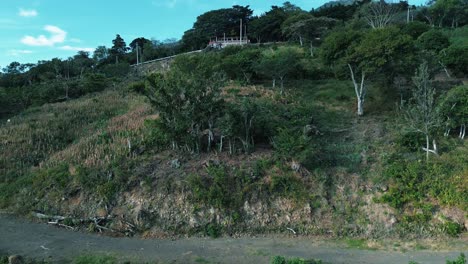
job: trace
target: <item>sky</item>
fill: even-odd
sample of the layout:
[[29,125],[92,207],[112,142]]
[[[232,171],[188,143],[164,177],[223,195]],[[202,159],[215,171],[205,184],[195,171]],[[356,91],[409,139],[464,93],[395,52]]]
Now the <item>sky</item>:
[[[49,60],[56,57],[63,59],[75,55],[79,50],[92,51],[98,46],[102,45],[111,47],[116,34],[120,34],[128,44],[134,39],[138,37],[152,38],[160,40],[171,38],[180,39],[184,31],[190,29],[195,21],[197,16],[211,10],[222,8],[228,8],[234,5],[250,5],[256,16],[269,10],[272,5],[280,5],[287,0],[135,0],[131,1],[113,0],[0,0],[0,70],[14,60],[23,63],[35,63],[40,60]],[[291,0],[290,2],[306,10],[319,7],[329,0]],[[410,4],[420,5],[426,0],[410,0]]]

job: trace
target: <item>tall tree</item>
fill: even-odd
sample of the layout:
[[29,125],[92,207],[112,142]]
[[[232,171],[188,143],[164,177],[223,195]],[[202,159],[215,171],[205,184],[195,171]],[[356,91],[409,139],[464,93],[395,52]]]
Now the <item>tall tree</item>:
[[210,11],[198,16],[197,19],[192,28],[185,32],[182,38],[183,49],[188,50],[198,49],[206,47],[210,39],[210,38],[221,37],[225,36],[230,37],[239,36],[240,32],[240,20],[242,19],[244,25],[248,25],[252,17],[253,11],[247,6],[234,5],[232,8],[227,8]]
[[271,78],[273,83],[273,89],[276,85],[276,80],[279,79],[280,83],[280,93],[283,94],[284,90],[284,81],[287,75],[293,72],[298,69],[301,57],[303,56],[301,48],[296,47],[279,47],[276,50],[272,49],[265,50],[262,54],[261,58],[256,66],[258,72]]
[[440,119],[439,114],[436,108],[435,99],[435,90],[430,81],[430,77],[427,62],[423,62],[417,70],[413,80],[415,87],[412,92],[413,93],[412,102],[405,110],[405,116],[410,128],[413,130],[424,134],[426,139],[426,147],[422,147],[426,154],[426,160],[429,161],[429,153],[437,154],[437,149],[435,139],[433,141],[433,149],[430,148],[430,139],[432,130],[440,125]]
[[114,57],[115,55],[115,60],[116,64],[119,63],[119,57],[121,57],[127,52],[129,48],[127,47],[125,42],[123,38],[118,34],[117,34],[115,39],[112,41],[113,45],[110,50],[110,52]]
[[106,48],[108,47],[102,46],[98,46],[95,50],[93,54],[93,59],[96,63],[100,63],[105,60],[109,57],[109,49]]
[[445,135],[448,136],[451,129],[459,128],[459,138],[464,140],[466,133],[466,126],[468,123],[468,86],[465,85],[452,88],[443,99],[440,105],[441,113],[444,116],[446,125],[446,130]]
[[402,34],[396,27],[388,27],[383,29],[371,30],[364,33],[350,30],[343,30],[332,33],[325,40],[321,48],[321,53],[322,57],[326,63],[342,69],[346,67],[349,71],[356,95],[357,101],[357,114],[361,117],[364,113],[364,104],[367,92],[367,80],[381,73],[391,74],[399,69],[411,64],[412,57],[408,56],[413,49],[413,42],[410,36]]

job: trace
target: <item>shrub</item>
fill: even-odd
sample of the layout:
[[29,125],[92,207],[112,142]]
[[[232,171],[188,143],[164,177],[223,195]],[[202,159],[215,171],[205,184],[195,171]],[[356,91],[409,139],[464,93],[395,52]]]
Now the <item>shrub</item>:
[[466,256],[465,257],[464,253],[461,253],[459,257],[455,260],[451,261],[452,260],[448,260],[447,259],[446,264],[465,264],[467,263]]
[[125,77],[130,71],[130,64],[126,63],[120,63],[116,64],[107,64],[105,65],[101,68],[101,72],[107,77]]
[[222,227],[219,225],[215,223],[209,223],[211,224],[207,224],[204,229],[204,234],[212,238],[217,238],[221,236],[222,231]]
[[445,36],[440,30],[432,29],[422,34],[417,38],[416,43],[416,44],[420,49],[428,51],[433,51],[436,53],[449,46],[450,43],[448,37]]
[[425,139],[424,134],[417,132],[409,132],[401,134],[397,139],[396,142],[400,147],[402,147],[407,150],[415,152],[416,151],[420,150],[422,145],[423,147],[425,143]]
[[451,221],[447,221],[444,225],[444,229],[447,234],[453,237],[457,237],[462,231],[462,226],[459,224]]

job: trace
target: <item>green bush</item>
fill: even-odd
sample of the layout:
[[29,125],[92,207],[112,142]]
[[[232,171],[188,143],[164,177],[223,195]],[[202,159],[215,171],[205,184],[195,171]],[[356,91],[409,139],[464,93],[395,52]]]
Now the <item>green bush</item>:
[[223,209],[231,211],[237,211],[242,205],[244,196],[243,189],[249,185],[254,183],[254,180],[241,171],[229,171],[223,166],[212,165],[207,168],[207,176],[193,175],[189,176],[187,180],[192,191],[195,200],[219,209]]
[[320,260],[315,260],[313,259],[307,260],[300,258],[291,258],[287,259],[286,257],[282,256],[274,256],[273,258],[272,256],[270,263],[273,264],[322,264],[322,261]]
[[450,44],[448,37],[445,36],[442,31],[436,29],[432,29],[422,34],[417,38],[416,43],[416,44],[420,49],[437,53],[443,49],[447,48]]
[[204,234],[212,238],[217,238],[221,236],[222,231],[222,227],[219,225],[215,223],[209,223],[211,224],[207,224],[204,229]]
[[146,87],[145,82],[141,81],[137,81],[139,82],[134,82],[129,85],[127,89],[131,92],[134,92],[140,94],[144,94],[146,89]]
[[115,77],[119,78],[124,77],[130,72],[130,64],[126,63],[119,63],[117,64],[107,64],[103,66],[100,70],[106,77]]
[[82,256],[77,257],[71,262],[74,264],[114,264],[118,263],[117,258],[111,256],[99,255],[84,255]]
[[271,194],[275,194],[284,197],[295,198],[293,199],[302,200],[307,199],[307,191],[305,188],[304,184],[300,179],[293,175],[289,173],[284,173],[281,175],[274,175],[271,177],[271,181],[269,186],[269,190]]
[[444,229],[447,234],[453,237],[457,237],[462,231],[462,226],[459,224],[451,221],[447,221],[444,225]]
[[426,140],[424,134],[417,132],[406,132],[408,133],[399,134],[401,135],[397,138],[396,142],[398,145],[406,150],[414,152],[421,150],[422,147],[426,145]]
[[465,257],[464,253],[461,253],[459,257],[455,260],[451,261],[452,260],[448,260],[447,259],[446,264],[465,264],[467,263],[466,256]]

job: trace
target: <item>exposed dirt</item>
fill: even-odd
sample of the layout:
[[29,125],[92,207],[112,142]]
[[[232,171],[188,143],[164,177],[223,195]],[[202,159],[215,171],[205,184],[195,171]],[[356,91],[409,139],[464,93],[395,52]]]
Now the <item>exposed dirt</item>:
[[307,238],[280,236],[229,238],[212,239],[204,238],[190,238],[175,240],[166,239],[152,240],[145,240],[137,238],[116,238],[70,231],[49,226],[42,224],[32,223],[4,214],[0,214],[0,254],[15,254],[38,259],[43,259],[58,263],[66,262],[76,256],[86,254],[110,254],[117,257],[134,261],[172,263],[268,263],[271,256],[280,255],[319,259],[328,263],[407,263],[412,260],[421,263],[445,263],[445,259],[454,259],[462,252],[468,253],[466,242],[458,241],[452,250],[435,252],[426,250],[414,251],[390,251],[349,249],[339,243],[335,243],[318,238]]

